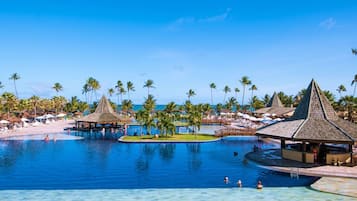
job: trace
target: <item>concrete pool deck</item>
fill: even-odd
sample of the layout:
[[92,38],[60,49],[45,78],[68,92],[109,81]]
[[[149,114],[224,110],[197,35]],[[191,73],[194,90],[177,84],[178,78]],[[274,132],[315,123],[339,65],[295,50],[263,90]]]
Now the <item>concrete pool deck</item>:
[[255,152],[251,152],[245,155],[246,158],[250,160],[255,162],[263,168],[266,168],[271,170],[280,172],[289,173],[293,176],[300,175],[323,177],[310,186],[316,190],[337,194],[344,195],[357,198],[357,166],[352,167],[344,166],[319,165],[317,164],[306,164],[299,162],[280,158],[280,149],[272,149],[270,150],[264,150]]
[[348,196],[357,198],[357,179],[350,178],[332,177],[323,177],[317,181],[313,184],[311,185],[311,189],[312,188],[319,191],[331,193]]

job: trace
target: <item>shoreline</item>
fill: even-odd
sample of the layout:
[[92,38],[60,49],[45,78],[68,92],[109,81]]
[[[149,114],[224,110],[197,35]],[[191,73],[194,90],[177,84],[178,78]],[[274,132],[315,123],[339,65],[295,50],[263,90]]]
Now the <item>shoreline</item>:
[[57,120],[59,121],[52,122],[48,124],[41,124],[37,126],[31,126],[20,128],[16,128],[0,134],[0,139],[16,136],[35,135],[51,134],[64,132],[64,129],[69,127],[73,127],[75,121],[73,120]]

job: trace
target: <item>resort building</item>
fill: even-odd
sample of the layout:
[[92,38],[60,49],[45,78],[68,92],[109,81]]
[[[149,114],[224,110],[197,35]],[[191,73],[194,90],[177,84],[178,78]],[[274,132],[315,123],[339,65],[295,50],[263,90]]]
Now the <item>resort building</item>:
[[274,93],[266,107],[264,108],[259,109],[254,112],[257,115],[262,115],[266,114],[279,117],[290,117],[293,115],[295,108],[291,107],[285,107],[282,103],[276,92],[274,92]]
[[312,80],[302,100],[296,109],[293,116],[283,121],[269,125],[258,130],[256,134],[259,136],[279,139],[281,142],[281,155],[283,158],[308,163],[334,164],[347,163],[352,163],[353,159],[353,146],[357,139],[357,124],[355,124],[339,118],[333,108],[316,82]]

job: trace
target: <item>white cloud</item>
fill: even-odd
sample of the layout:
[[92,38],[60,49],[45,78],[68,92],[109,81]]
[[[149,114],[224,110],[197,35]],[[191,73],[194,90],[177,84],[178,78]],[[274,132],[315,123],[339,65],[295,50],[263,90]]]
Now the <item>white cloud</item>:
[[169,31],[176,31],[180,29],[182,25],[188,24],[192,24],[195,23],[196,19],[192,17],[182,17],[178,19],[174,22],[170,24],[167,28]]
[[198,22],[216,22],[223,21],[228,17],[231,10],[230,8],[226,8],[228,9],[222,14],[214,16],[208,17],[201,19],[198,20]]
[[325,20],[320,23],[320,27],[322,27],[328,30],[332,29],[336,24],[336,20],[333,18],[331,17]]
[[225,12],[221,14],[204,18],[187,17],[183,17],[179,18],[169,25],[167,28],[170,31],[176,31],[180,30],[182,26],[190,24],[203,23],[209,23],[220,22],[226,20],[229,15],[231,11],[231,8],[227,8]]

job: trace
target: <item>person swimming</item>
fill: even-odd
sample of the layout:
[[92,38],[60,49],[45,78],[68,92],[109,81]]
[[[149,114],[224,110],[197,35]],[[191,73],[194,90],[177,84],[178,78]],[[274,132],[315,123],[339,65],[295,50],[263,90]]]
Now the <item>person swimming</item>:
[[241,180],[238,180],[237,182],[237,186],[240,187],[242,187],[242,183]]
[[256,187],[258,189],[262,189],[263,187],[262,182],[259,180]]
[[227,184],[229,183],[229,179],[228,176],[225,176],[224,179],[224,183]]
[[45,135],[47,136],[44,138],[44,141],[49,141],[49,135]]

